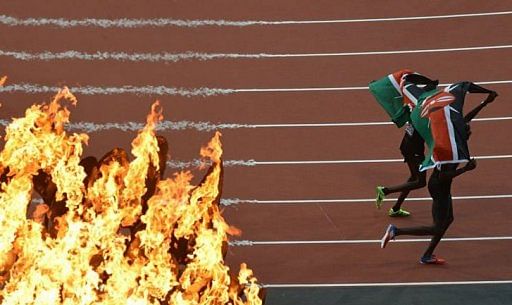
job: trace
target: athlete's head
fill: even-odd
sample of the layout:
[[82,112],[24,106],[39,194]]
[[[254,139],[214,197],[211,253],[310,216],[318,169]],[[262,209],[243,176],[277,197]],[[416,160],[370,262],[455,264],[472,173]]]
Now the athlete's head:
[[423,88],[426,92],[429,91],[436,89],[439,83],[439,81],[437,80],[432,80],[430,83],[426,84],[427,85]]

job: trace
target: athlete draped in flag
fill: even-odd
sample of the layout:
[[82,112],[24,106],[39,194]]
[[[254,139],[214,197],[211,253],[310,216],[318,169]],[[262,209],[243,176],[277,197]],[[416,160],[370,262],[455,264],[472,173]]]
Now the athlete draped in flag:
[[[377,190],[376,207],[380,208],[386,195],[397,192],[401,193],[394,206],[389,210],[388,215],[393,217],[398,216],[408,216],[411,214],[400,207],[411,190],[421,188],[426,185],[426,178],[425,173],[418,172],[419,166],[424,158],[424,141],[411,124],[409,116],[411,111],[415,108],[419,97],[427,91],[435,89],[438,84],[438,80],[432,80],[424,76],[407,69],[403,69],[389,75],[385,78],[379,81],[370,83],[370,89],[381,105],[386,109],[386,104],[394,105],[394,112],[388,111],[392,119],[399,128],[405,124],[405,133],[400,146],[400,150],[409,168],[410,176],[406,183],[400,185],[388,187],[378,186]],[[393,86],[383,86],[378,84],[388,80]],[[396,97],[389,94],[382,95],[386,91],[395,93]],[[417,85],[425,85],[423,88]]]
[[[424,140],[428,148],[426,153],[426,157],[420,167],[420,171],[434,167],[439,164],[467,162],[469,159],[469,150],[467,145],[467,141],[469,128],[468,124],[483,108],[497,97],[497,93],[477,85],[471,82],[465,81],[453,84],[447,87],[442,91],[434,91],[425,93],[420,99],[421,107],[417,107],[411,114],[410,118],[415,128]],[[487,98],[478,106],[463,117],[463,109],[466,93],[479,93],[488,94]]]
[[[425,187],[426,183],[426,172],[419,172],[419,166],[425,157],[424,152],[424,140],[409,122],[405,122],[405,132],[400,147],[400,151],[404,158],[404,162],[407,163],[410,172],[410,176],[404,184],[389,187],[379,186],[376,189],[377,194],[376,203],[377,208],[380,208],[385,197],[390,193],[401,192],[393,207],[388,211],[388,215],[392,217],[405,217],[410,215],[409,212],[401,208],[410,191]],[[399,92],[403,98],[403,106],[407,108],[408,113],[412,112],[416,106],[421,95],[428,91],[434,90],[438,84],[438,80],[432,80],[420,74],[412,72],[411,70],[404,69],[390,75],[396,81],[400,90]],[[425,85],[423,88],[417,85]]]
[[[446,263],[443,259],[436,257],[433,253],[439,242],[454,219],[452,206],[451,187],[453,178],[476,168],[476,161],[470,158],[467,142],[469,136],[467,124],[481,109],[494,100],[497,96],[496,92],[481,87],[469,82],[459,82],[448,87],[442,92],[430,92],[421,98],[416,109],[411,115],[411,120],[429,147],[429,154],[423,163],[420,170],[424,171],[429,168],[435,167],[434,171],[429,180],[428,185],[429,192],[433,199],[432,208],[433,225],[407,228],[399,228],[392,224],[389,225],[381,241],[381,248],[385,247],[389,241],[400,235],[432,235],[431,242],[420,260],[421,264],[441,264]],[[488,97],[483,102],[464,117],[461,115],[465,96],[467,92],[474,93],[487,93]],[[464,167],[457,169],[458,165],[463,162],[468,162]]]

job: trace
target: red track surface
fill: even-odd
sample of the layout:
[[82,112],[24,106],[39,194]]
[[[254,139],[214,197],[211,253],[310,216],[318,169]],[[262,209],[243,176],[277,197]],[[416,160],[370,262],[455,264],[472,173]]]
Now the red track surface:
[[[217,53],[316,53],[431,49],[512,44],[512,15],[490,17],[363,23],[230,27],[103,29],[91,27],[59,28],[51,26],[32,27],[0,25],[0,49],[7,51],[43,52],[51,51],[175,53],[187,51]],[[188,60],[175,63],[65,60],[43,61],[21,61],[10,57],[0,56],[0,74],[9,76],[9,83],[29,83],[53,86],[90,86],[107,87],[157,85],[191,88],[298,88],[366,86],[368,82],[398,69],[408,67],[446,83],[462,80],[483,81],[510,80],[512,49],[438,53],[266,59]],[[263,283],[329,283],[512,280],[510,240],[500,241],[462,241],[441,243],[437,250],[450,263],[440,268],[422,267],[416,262],[427,243],[396,243],[381,251],[377,243],[325,245],[285,245],[232,247],[228,259],[235,270],[240,262],[248,262]],[[321,20],[440,15],[512,10],[512,4],[506,1],[466,1],[449,4],[433,1],[397,1],[390,3],[371,1],[356,1],[342,5],[339,1],[243,1],[190,1],[184,2],[154,1],[150,7],[140,0],[121,5],[114,1],[4,1],[0,3],[1,14],[17,17],[80,18],[151,18],[253,20]],[[150,104],[157,98],[162,102],[166,119],[248,124],[356,122],[386,121],[385,117],[367,90],[278,93],[240,93],[209,97],[113,95],[77,95],[80,104],[72,112],[72,120],[98,123],[135,121],[142,122]],[[224,197],[261,200],[284,199],[333,199],[372,198],[375,185],[401,183],[407,176],[406,166],[401,163],[366,163],[329,165],[258,165],[254,167],[226,167]],[[398,147],[403,132],[392,126],[368,126],[362,127],[235,129],[222,131],[226,159],[266,161],[372,159],[399,158]],[[333,204],[242,204],[225,208],[226,219],[244,231],[242,239],[255,241],[284,240],[378,240],[390,219],[370,203],[347,203]],[[454,223],[448,232],[447,237],[511,236],[511,199],[456,200]],[[454,196],[511,194],[512,159],[480,160],[477,170],[456,179],[453,189]],[[505,134],[512,126],[512,121],[474,122],[470,149],[475,156],[512,154],[512,138]],[[162,132],[170,140],[172,159],[186,161],[197,157],[199,147],[207,142],[212,133],[188,130]],[[50,94],[16,93],[0,93],[2,119],[19,116],[31,103],[50,100]],[[135,133],[112,130],[92,134],[86,153],[100,156],[115,145],[128,148]],[[481,117],[512,116],[510,84],[486,86],[501,93],[497,101],[482,112]],[[430,220],[430,202],[405,203],[414,216],[395,221],[399,225],[429,224]],[[466,110],[479,103],[481,96],[468,96]],[[428,197],[426,190],[413,192],[414,197]]]

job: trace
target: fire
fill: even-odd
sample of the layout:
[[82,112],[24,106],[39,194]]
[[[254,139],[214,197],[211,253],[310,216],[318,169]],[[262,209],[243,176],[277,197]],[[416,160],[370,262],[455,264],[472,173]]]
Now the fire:
[[[191,185],[192,175],[189,171],[177,172],[170,178],[164,179],[165,163],[167,159],[167,141],[155,134],[155,129],[163,114],[158,102],[153,104],[145,126],[132,142],[132,162],[122,149],[114,149],[99,160],[92,157],[82,158],[83,144],[87,144],[88,136],[84,134],[68,134],[64,128],[69,121],[70,112],[63,104],[66,100],[76,105],[77,99],[65,88],[59,92],[50,104],[34,105],[27,109],[23,118],[14,119],[6,129],[5,144],[0,156],[0,304],[234,304],[262,304],[261,291],[251,270],[243,263],[237,276],[232,275],[224,261],[229,235],[239,234],[238,229],[228,226],[219,209],[223,176],[221,135],[219,131],[199,154],[212,165],[198,186]],[[44,202],[36,207],[31,216],[26,217],[33,190],[40,194]]]

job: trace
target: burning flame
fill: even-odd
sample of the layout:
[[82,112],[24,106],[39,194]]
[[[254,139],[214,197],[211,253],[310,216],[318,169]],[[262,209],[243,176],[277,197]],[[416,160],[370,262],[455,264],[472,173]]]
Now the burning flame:
[[[201,149],[201,156],[212,164],[199,186],[191,185],[192,175],[189,171],[175,173],[171,178],[163,179],[167,154],[167,142],[155,134],[155,128],[163,115],[158,101],[152,106],[146,125],[132,142],[132,154],[135,158],[130,162],[123,149],[114,149],[100,160],[90,157],[82,159],[83,146],[88,140],[87,134],[68,134],[64,128],[69,121],[70,112],[61,104],[65,99],[76,105],[77,99],[65,88],[59,92],[48,105],[34,105],[27,109],[23,118],[14,119],[6,129],[5,145],[0,154],[0,304],[203,304],[262,304],[262,292],[251,270],[243,263],[237,276],[233,276],[224,262],[229,234],[239,234],[239,230],[226,224],[219,208],[223,177],[221,135],[218,131],[207,146]],[[45,203],[37,205],[31,217],[26,217],[33,190],[39,193]]]

